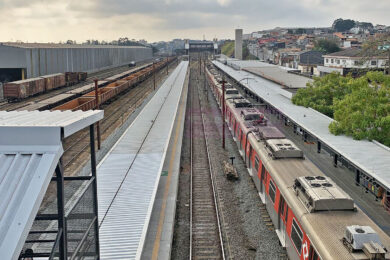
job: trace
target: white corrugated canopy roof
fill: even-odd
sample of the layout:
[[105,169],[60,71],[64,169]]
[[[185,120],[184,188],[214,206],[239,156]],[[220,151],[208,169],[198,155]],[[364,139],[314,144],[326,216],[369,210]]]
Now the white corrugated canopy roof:
[[67,136],[103,118],[103,111],[71,112],[48,111],[42,112],[35,111],[9,112],[0,111],[0,253],[1,259],[17,259],[24,244],[44,196],[54,171],[63,152],[61,140],[61,131]]
[[165,158],[184,83],[188,66],[188,61],[183,61],[172,73],[126,131],[99,165],[97,170],[99,214],[99,222],[100,226],[99,233],[101,259],[139,259],[142,252],[160,177],[162,168]]
[[[344,135],[336,136],[330,133],[328,126],[334,120],[310,108],[295,105],[278,91],[278,85],[274,83],[244,71],[238,71],[219,62],[215,61],[213,63],[247,88],[273,106],[307,131],[359,168],[375,179],[388,190],[390,190],[390,149],[382,145],[365,140],[355,140],[352,138]],[[254,79],[247,82],[241,79],[252,77]]]
[[80,111],[14,111],[8,112],[4,111],[0,111],[0,127],[4,126],[11,127],[61,127],[63,130],[64,138],[102,119],[104,115],[104,112],[100,110],[94,110],[84,111],[78,110]]

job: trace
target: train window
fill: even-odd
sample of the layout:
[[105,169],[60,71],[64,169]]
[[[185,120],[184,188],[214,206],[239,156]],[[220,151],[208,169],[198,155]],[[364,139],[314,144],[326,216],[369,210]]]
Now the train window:
[[319,258],[318,254],[314,248],[313,249],[312,245],[310,245],[309,258],[309,260],[318,260]]
[[259,159],[256,155],[255,157],[255,164],[254,165],[256,172],[258,172],[259,166]]
[[273,203],[275,203],[276,189],[275,185],[272,180],[270,180],[269,187],[269,194],[271,199]]
[[303,237],[303,234],[295,219],[293,219],[292,226],[291,234],[291,238],[297,250],[299,255],[301,254],[301,250]]

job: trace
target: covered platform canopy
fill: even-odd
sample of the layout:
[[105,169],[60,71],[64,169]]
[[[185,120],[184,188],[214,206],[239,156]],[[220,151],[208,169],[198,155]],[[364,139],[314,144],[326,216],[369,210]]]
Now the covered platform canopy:
[[0,237],[0,253],[1,259],[18,259],[19,256],[52,177],[60,158],[63,153],[62,139],[78,131],[95,123],[103,118],[104,111],[95,110],[86,112],[78,111],[74,112],[68,111],[45,111],[41,112],[35,111],[6,112],[0,110]]

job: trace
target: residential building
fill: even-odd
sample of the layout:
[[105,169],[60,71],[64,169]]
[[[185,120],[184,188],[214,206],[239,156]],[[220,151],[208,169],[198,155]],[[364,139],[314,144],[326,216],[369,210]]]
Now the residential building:
[[299,58],[298,70],[300,70],[302,74],[310,75],[310,76],[314,75],[319,76],[320,74],[317,69],[318,66],[322,66],[324,64],[322,52],[313,50],[312,50],[300,53]]
[[377,57],[365,58],[363,54],[361,49],[357,48],[350,48],[337,52],[325,55],[323,55],[324,61],[324,68],[318,67],[320,74],[336,71],[344,75],[348,74],[350,72],[356,72],[362,69],[385,70],[388,66],[388,57],[383,56],[381,57]]

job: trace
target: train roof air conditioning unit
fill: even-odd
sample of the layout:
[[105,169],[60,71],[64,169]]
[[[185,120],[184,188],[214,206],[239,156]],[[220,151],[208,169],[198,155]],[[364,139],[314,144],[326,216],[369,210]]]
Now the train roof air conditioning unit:
[[333,182],[333,180],[328,177],[322,176],[304,176],[296,179],[294,185],[294,189],[298,197],[310,212],[321,211],[349,210],[355,210],[354,202],[352,198]]
[[369,259],[385,259],[386,251],[381,242],[378,234],[369,226],[352,225],[346,227],[344,236],[343,241],[348,248],[351,252],[363,251]]
[[303,158],[303,153],[291,140],[287,139],[267,139],[266,142],[267,148],[271,151],[272,157],[276,159],[283,158]]

